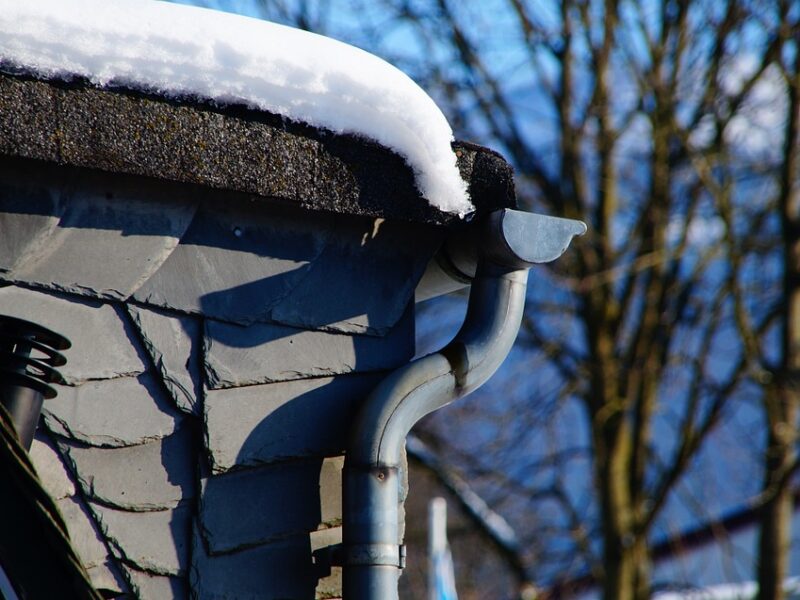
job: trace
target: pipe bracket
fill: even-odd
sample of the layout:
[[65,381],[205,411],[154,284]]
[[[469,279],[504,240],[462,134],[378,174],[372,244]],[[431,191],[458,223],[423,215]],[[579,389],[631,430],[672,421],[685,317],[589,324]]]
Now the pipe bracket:
[[353,544],[351,545],[341,546],[341,552],[340,557],[342,562],[342,566],[392,566],[401,569],[405,568],[406,556],[406,546],[393,544]]

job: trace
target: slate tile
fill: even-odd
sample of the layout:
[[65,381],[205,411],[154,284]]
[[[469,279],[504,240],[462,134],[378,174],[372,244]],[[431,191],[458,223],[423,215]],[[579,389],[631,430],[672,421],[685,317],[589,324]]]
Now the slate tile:
[[184,577],[157,575],[131,568],[126,568],[126,573],[139,600],[188,600],[190,593],[188,587],[188,580]]
[[120,559],[140,569],[163,575],[180,575],[185,572],[188,565],[190,541],[191,506],[182,505],[170,510],[147,512],[134,512],[118,510],[91,502],[91,508],[97,519],[103,533]]
[[57,227],[50,229],[49,237],[41,240],[35,252],[19,262],[8,276],[16,281],[29,282],[78,294],[104,298],[125,299],[153,274],[172,252],[191,220],[195,207],[193,203],[178,200],[179,196],[165,194],[164,188],[148,182],[137,181],[134,186],[123,177],[112,179],[102,173],[82,178],[81,186],[61,185],[51,193],[61,195],[60,206],[61,217]]
[[[327,599],[341,598],[342,594],[342,568],[333,566],[331,570],[330,574],[319,579],[315,591],[315,597],[320,600]],[[342,543],[342,527],[338,527],[311,532],[310,537],[312,552],[318,549],[335,545]]]
[[136,511],[162,510],[176,507],[180,502],[193,498],[195,494],[195,471],[194,464],[195,452],[192,441],[190,428],[185,426],[166,438],[140,445],[120,448],[99,448],[60,441],[59,446],[71,462],[84,493],[91,499],[113,507]]
[[94,588],[100,591],[105,591],[117,594],[124,594],[129,593],[130,589],[122,575],[120,574],[118,566],[110,559],[105,562],[87,569],[87,573]]
[[320,527],[340,524],[342,515],[341,496],[341,471],[344,458],[336,457],[322,460],[283,463],[255,469],[241,470],[228,474],[209,477],[203,481],[199,517],[204,536],[211,554],[229,552],[238,548],[254,546],[279,537],[307,533]]
[[88,569],[105,564],[108,558],[108,550],[104,544],[102,536],[97,527],[91,514],[83,502],[76,497],[72,496],[57,501],[56,503],[66,523],[71,542],[83,565]]
[[131,338],[132,334],[116,306],[107,303],[54,293],[46,293],[14,286],[0,288],[0,314],[7,315],[29,320],[65,336],[72,342],[72,347],[64,352],[68,363],[58,369],[70,385],[92,380],[141,374],[146,368]]
[[205,324],[205,367],[208,387],[214,389],[349,373],[385,370],[394,368],[409,361],[415,352],[413,308],[410,304],[401,320],[382,338],[360,335],[349,335],[318,331],[310,331],[274,324],[255,324],[245,327],[209,320]]
[[337,331],[382,336],[399,320],[412,300],[415,288],[429,261],[440,243],[440,234],[430,229],[377,220],[339,218],[336,237],[327,244],[323,253],[311,265],[305,277],[272,309],[271,316],[273,321],[307,329],[324,328]]
[[59,454],[46,434],[39,430],[35,436],[29,454],[41,482],[45,489],[54,500],[60,500],[75,494],[75,486]]
[[44,403],[43,412],[46,425],[52,432],[95,446],[106,446],[117,447],[141,444],[147,441],[160,439],[173,433],[181,416],[172,406],[152,374],[144,374],[137,377],[128,377],[88,382],[76,387],[58,386],[58,396]]
[[209,391],[204,402],[205,414],[206,441],[214,473],[224,472],[235,466],[254,465],[288,458],[333,456],[343,453],[347,433],[357,405],[385,375],[381,373],[358,375],[347,375],[334,378],[319,378]]
[[159,310],[153,310],[128,303],[127,308],[135,325],[141,334],[145,348],[178,408],[184,412],[199,415],[202,396],[202,373],[201,369],[202,339],[200,322],[196,318],[174,314]]
[[30,176],[24,179],[15,177],[15,173],[0,165],[0,229],[3,233],[0,237],[0,271],[5,279],[19,264],[36,258],[40,252],[45,251],[52,232],[57,227],[62,209],[59,196],[52,188],[40,183]]
[[265,320],[271,307],[282,298],[304,277],[310,263],[316,259],[324,247],[330,233],[328,217],[274,209],[267,212],[254,209],[252,203],[200,210],[178,246],[157,272],[133,296],[140,302],[244,324]]
[[305,600],[315,597],[315,589],[318,579],[318,571],[312,561],[311,554],[317,543],[326,544],[337,536],[335,530],[325,530],[323,538],[313,534],[294,537],[234,553],[212,556],[207,553],[199,533],[193,536],[192,566],[190,573],[191,586],[198,598],[220,600]]

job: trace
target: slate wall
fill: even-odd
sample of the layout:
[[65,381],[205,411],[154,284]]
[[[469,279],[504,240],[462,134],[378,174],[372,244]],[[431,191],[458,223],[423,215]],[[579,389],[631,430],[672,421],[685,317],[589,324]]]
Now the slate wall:
[[346,432],[358,403],[389,370],[408,361],[414,353],[413,289],[443,235],[434,227],[323,213],[253,202],[246,196],[77,169],[54,168],[30,161],[0,159],[0,313],[30,319],[73,340],[58,397],[47,402],[32,453],[41,476],[67,519],[74,543],[96,586],[141,598],[333,598],[341,592],[338,572],[320,579],[311,561],[311,550],[339,541],[341,534],[341,471]]

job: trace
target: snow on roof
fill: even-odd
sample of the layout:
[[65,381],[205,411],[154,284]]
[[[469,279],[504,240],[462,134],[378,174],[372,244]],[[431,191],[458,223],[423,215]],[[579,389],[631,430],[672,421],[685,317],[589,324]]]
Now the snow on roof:
[[143,0],[0,0],[0,63],[47,77],[83,77],[98,85],[119,85],[172,96],[190,95],[220,103],[243,104],[335,132],[362,135],[398,152],[413,169],[420,192],[435,208],[463,216],[473,210],[450,144],[454,136],[447,120],[430,97],[404,73],[374,55],[329,38],[272,23],[196,7]]

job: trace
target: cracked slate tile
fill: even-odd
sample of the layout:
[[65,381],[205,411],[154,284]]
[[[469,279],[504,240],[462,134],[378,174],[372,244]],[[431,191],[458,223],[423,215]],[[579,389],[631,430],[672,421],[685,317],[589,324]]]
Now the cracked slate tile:
[[133,296],[140,302],[242,324],[265,320],[272,306],[291,291],[323,249],[330,234],[329,217],[273,207],[269,212],[256,210],[251,204],[200,209],[178,246],[157,272]]
[[66,523],[71,542],[83,565],[88,569],[105,564],[108,558],[108,551],[103,542],[103,538],[96,525],[92,516],[83,502],[76,497],[72,496],[57,501],[56,503]]
[[128,377],[88,382],[76,387],[58,386],[58,395],[44,403],[43,414],[46,425],[54,433],[95,446],[108,446],[115,447],[136,445],[152,440],[160,439],[173,433],[181,416],[169,401],[152,374],[146,374],[136,377]]
[[98,448],[60,441],[59,447],[71,463],[83,490],[88,498],[116,508],[134,511],[148,511],[174,508],[181,502],[193,498],[195,494],[195,457],[190,428],[185,425],[175,433],[163,439],[139,445],[119,448]]
[[45,489],[54,500],[60,500],[75,494],[75,485],[52,441],[44,432],[38,430],[33,441],[29,454],[41,482]]
[[199,405],[202,397],[202,378],[200,365],[202,351],[201,325],[197,318],[175,314],[128,304],[127,309],[142,337],[145,349],[151,358],[163,381],[178,408],[184,412],[199,415],[201,410]]
[[316,572],[311,558],[312,546],[309,535],[294,537],[234,553],[212,556],[207,553],[199,533],[193,536],[192,564],[190,572],[190,584],[198,598],[213,598],[217,600],[306,600],[315,596]]
[[148,512],[135,512],[118,510],[91,502],[91,508],[97,519],[101,530],[119,559],[140,569],[161,575],[182,575],[188,566],[192,507],[186,504],[181,505],[174,509]]
[[361,335],[350,335],[319,331],[311,331],[273,324],[255,324],[245,327],[209,320],[205,324],[205,367],[208,388],[214,389],[349,373],[387,370],[406,363],[413,357],[415,349],[413,307],[409,305],[404,317],[383,338]]
[[346,436],[357,406],[386,374],[380,373],[309,379],[208,391],[204,402],[206,441],[214,473],[224,472],[235,466],[255,465],[287,458],[335,456],[342,453],[346,442]]
[[188,600],[190,596],[188,581],[185,577],[181,577],[158,575],[128,567],[126,567],[125,571],[139,600]]
[[203,481],[199,515],[201,528],[211,554],[222,553],[253,546],[281,537],[309,532],[319,528],[340,524],[342,515],[341,494],[341,473],[343,457],[282,463],[210,477]]
[[431,258],[441,242],[441,233],[424,227],[410,228],[405,224],[363,219],[339,219],[337,223],[337,237],[327,244],[320,257],[314,261],[301,281],[271,310],[271,320],[284,324],[307,329],[325,329],[343,332],[382,336],[399,321],[413,297],[416,286]]
[[122,177],[111,178],[105,174],[98,173],[85,176],[79,188],[53,180],[53,195],[60,195],[58,210],[61,216],[57,227],[50,229],[48,238],[41,241],[34,253],[19,261],[8,276],[15,281],[29,282],[81,295],[122,300],[127,298],[151,276],[170,255],[188,226],[195,210],[195,204],[178,200],[179,192],[168,193],[163,186],[150,182]]
[[14,286],[0,287],[0,314],[26,319],[52,330],[70,339],[73,347],[63,352],[68,362],[58,369],[70,385],[75,385],[86,381],[136,375],[144,372],[146,368],[131,338],[132,334],[116,306],[75,296],[41,292]]

